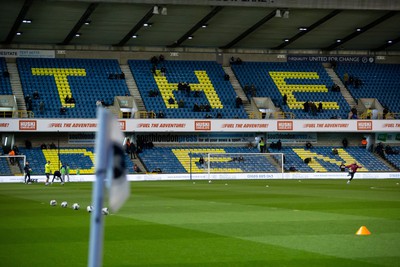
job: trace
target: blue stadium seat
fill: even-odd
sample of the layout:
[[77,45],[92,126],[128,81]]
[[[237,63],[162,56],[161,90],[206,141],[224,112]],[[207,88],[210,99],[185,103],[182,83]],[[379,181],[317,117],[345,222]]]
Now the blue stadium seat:
[[[96,101],[102,99],[108,104],[113,104],[115,96],[124,96],[130,93],[124,79],[109,79],[109,74],[122,74],[118,60],[83,59],[43,59],[17,58],[17,64],[21,80],[22,88],[25,96],[31,95],[37,90],[41,98],[33,101],[33,110],[35,117],[42,118],[60,117],[81,118],[91,118],[95,117],[96,109]],[[62,105],[67,95],[74,97],[76,104],[73,106],[66,105],[67,109],[67,116],[63,116],[59,114],[59,109]],[[40,101],[43,101],[45,106],[43,114],[40,113],[39,106]]]
[[8,71],[5,59],[4,58],[0,58],[0,95],[13,95],[9,76],[8,76],[4,74],[9,72]]
[[[383,171],[390,171],[390,168],[381,162],[375,155],[364,148],[356,147],[349,147],[344,150],[353,158],[353,159],[366,168],[370,171],[380,172]],[[339,168],[340,162],[344,162],[347,164],[350,164],[354,162],[345,162],[345,156],[343,155],[333,155],[331,150],[335,147],[327,146],[325,147],[314,147],[309,150],[310,152],[315,153],[322,157],[312,157],[312,160],[316,161],[329,172],[338,172]],[[268,149],[274,153],[285,153],[286,161],[285,165],[287,169],[293,165],[298,171],[305,172],[315,172],[312,168],[304,162],[304,160],[293,150],[300,149],[304,149],[304,147],[293,147],[289,148],[285,147],[280,151],[276,149]],[[337,162],[330,162],[326,159],[332,159]]]
[[[79,168],[81,174],[94,174],[94,164],[93,160],[90,156],[82,154],[82,150],[90,152],[94,155],[94,147],[81,147],[77,148],[76,147],[72,148],[60,148],[60,160],[61,162],[70,166],[71,172],[74,175]],[[51,151],[53,151],[53,156],[56,156],[52,163],[52,172],[58,168],[58,156],[57,158],[58,149],[50,150],[43,150],[39,148],[25,149],[27,148],[20,148],[20,153],[26,156],[26,160],[29,162],[32,168],[32,175],[44,175],[44,166],[46,163],[46,158],[44,153]],[[133,164],[127,154],[125,157],[125,162],[129,173],[133,173]]]
[[[244,62],[239,65],[232,65],[232,68],[242,87],[254,84],[257,97],[268,97],[272,99],[276,106],[280,106],[284,112],[293,112],[296,118],[305,119],[325,119],[333,117],[337,117],[346,118],[350,108],[343,96],[339,93],[330,91],[333,83],[330,77],[320,63],[306,63],[290,62],[286,63],[256,62]],[[311,101],[317,104],[320,102],[335,102],[336,106],[327,105],[323,106],[323,112],[314,115],[304,112],[302,104],[307,101]],[[282,105],[282,99],[286,89],[289,94],[293,94],[294,98],[299,105],[289,107],[289,105]],[[315,87],[324,88],[325,91],[318,91]],[[312,73],[316,73],[319,77],[308,75]],[[282,80],[282,84],[277,84],[278,80]],[[250,99],[252,92],[247,92]],[[291,74],[294,78],[289,78]],[[278,78],[276,82],[273,78]],[[286,77],[280,75],[289,75]]]
[[400,94],[398,93],[400,89],[400,64],[350,64],[340,63],[335,70],[338,76],[343,80],[345,72],[346,73],[354,78],[361,79],[362,83],[357,89],[355,84],[348,84],[347,87],[352,95],[355,99],[364,98],[377,98],[382,105],[387,107],[391,112],[400,113]]
[[[389,154],[391,155],[386,154],[386,158],[393,166],[399,170],[400,170],[400,154]],[[398,146],[394,146],[392,147],[393,151],[400,151],[400,147]]]
[[[236,93],[229,81],[224,81],[224,70],[220,65],[212,61],[165,61],[158,66],[159,70],[163,65],[166,69],[166,79],[169,84],[175,84],[172,90],[170,87],[160,88],[155,77],[151,71],[152,65],[150,61],[140,60],[129,60],[128,63],[135,79],[140,93],[147,111],[163,111],[167,118],[203,118],[208,114],[215,118],[217,113],[221,113],[223,118],[247,118],[247,114],[243,108],[236,109],[235,104]],[[204,92],[209,88],[199,88],[199,97],[193,97],[194,91],[192,87],[200,82],[194,71],[205,71],[214,88],[218,98],[224,107],[213,107],[209,113],[205,111],[192,113],[194,103],[203,104],[211,104],[212,99],[208,98]],[[169,96],[173,96],[178,102],[181,98],[185,103],[185,108],[170,107],[166,105],[166,101],[163,97],[163,92]],[[190,97],[185,92],[176,90],[178,82],[187,82],[191,85],[192,89]],[[149,90],[156,90],[159,94],[155,97],[149,97]]]
[[[155,147],[151,149],[145,149],[138,155],[149,172],[157,168],[161,169],[163,173],[186,173],[190,172],[190,168],[189,163],[190,157],[189,153],[191,153],[191,157],[196,160],[191,163],[199,167],[198,160],[199,156],[204,156],[207,152],[212,153],[216,151],[227,153],[241,153],[245,159],[246,163],[235,161],[225,161],[221,162],[217,161],[212,162],[211,168],[215,170],[222,169],[238,169],[242,172],[255,173],[278,172],[277,167],[272,163],[261,158],[255,157],[246,157],[246,155],[259,152],[256,148],[252,149],[244,147],[198,147],[198,146],[189,148],[187,147],[172,146],[170,147]],[[173,150],[183,150],[183,151],[179,159]]]
[[[0,175],[12,175],[12,173],[10,169],[9,163],[6,158],[0,158]],[[4,153],[3,149],[0,146],[0,155],[3,155]]]

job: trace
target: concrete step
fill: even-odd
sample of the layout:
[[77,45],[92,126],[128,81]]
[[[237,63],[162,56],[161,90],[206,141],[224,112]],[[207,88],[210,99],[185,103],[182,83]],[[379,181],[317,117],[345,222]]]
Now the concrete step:
[[340,87],[340,92],[343,96],[346,101],[349,105],[351,107],[357,106],[356,105],[356,103],[354,99],[348,90],[342,82],[340,78],[338,77],[336,73],[332,68],[328,67],[325,66],[325,69],[329,76],[331,77],[332,81]]
[[18,70],[16,63],[12,63],[8,62],[7,64],[7,68],[10,74],[10,81],[12,89],[13,95],[16,96],[16,100],[18,108],[18,110],[22,111],[22,117],[26,118],[27,117],[26,105],[24,97],[24,92],[23,94],[21,82]]
[[121,64],[123,65],[120,65],[122,71],[124,72],[125,76],[125,81],[129,90],[131,95],[134,97],[138,110],[139,111],[146,111],[145,106],[141,97],[140,98],[140,93],[131,71],[129,65],[125,64]]
[[231,67],[223,67],[224,70],[226,74],[228,74],[230,77],[230,82],[236,93],[242,100],[243,104],[247,103],[245,102],[249,103],[249,102],[241,86]]
[[381,157],[376,153],[374,153],[375,157],[381,162],[391,169],[391,171],[396,172],[398,171],[394,166],[385,159],[384,159]]
[[132,159],[131,159],[133,163],[133,164],[137,164],[137,165],[142,171],[143,172],[147,172],[152,170],[146,170],[145,166],[142,163],[139,157],[137,157]]
[[[21,170],[17,163],[14,164],[8,163],[11,173],[15,174],[13,175],[20,174],[21,174]],[[21,166],[23,165],[23,162],[20,162]],[[22,161],[21,159],[18,160]]]

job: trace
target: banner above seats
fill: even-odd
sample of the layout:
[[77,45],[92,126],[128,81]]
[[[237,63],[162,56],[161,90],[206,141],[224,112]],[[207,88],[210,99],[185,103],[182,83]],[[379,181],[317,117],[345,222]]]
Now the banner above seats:
[[[400,120],[252,120],[240,119],[236,120],[226,119],[201,120],[185,119],[176,120],[172,119],[128,119],[126,120],[119,120],[121,130],[125,132],[231,132],[400,132]],[[97,132],[97,121],[94,119],[12,119],[0,121],[0,132]]]
[[55,50],[28,50],[8,49],[0,49],[0,57],[11,58],[17,58],[21,57],[26,58],[55,58]]
[[287,61],[290,62],[313,62],[328,63],[332,62],[343,63],[357,63],[368,64],[375,63],[375,57],[369,56],[339,56],[331,55],[327,56],[317,55],[287,55]]

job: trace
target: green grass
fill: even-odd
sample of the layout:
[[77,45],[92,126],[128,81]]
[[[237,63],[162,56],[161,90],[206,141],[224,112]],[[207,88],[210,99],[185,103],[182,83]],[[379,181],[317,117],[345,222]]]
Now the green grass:
[[[191,181],[132,182],[132,195],[120,211],[105,218],[105,236],[103,266],[319,266],[400,266],[400,187],[397,180],[355,180],[348,186],[344,180],[285,180],[214,181],[211,185],[206,181]],[[0,184],[0,266],[87,266],[90,219],[85,207],[91,203],[92,183],[69,183],[62,186],[58,184],[46,187],[42,184]],[[59,204],[66,199],[71,206],[75,201],[81,204],[81,210],[64,209],[59,206],[51,207],[48,202],[55,198]],[[371,236],[356,236],[356,232],[364,224],[371,232]]]

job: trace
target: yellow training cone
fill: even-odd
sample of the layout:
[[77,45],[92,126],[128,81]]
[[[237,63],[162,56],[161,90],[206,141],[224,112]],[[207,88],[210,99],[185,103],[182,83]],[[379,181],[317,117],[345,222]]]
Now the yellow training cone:
[[356,235],[369,235],[372,233],[365,227],[367,226],[361,226],[357,232],[356,231]]

